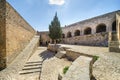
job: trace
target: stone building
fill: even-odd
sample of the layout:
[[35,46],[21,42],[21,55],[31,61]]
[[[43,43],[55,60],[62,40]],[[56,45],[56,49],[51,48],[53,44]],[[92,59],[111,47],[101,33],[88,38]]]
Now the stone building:
[[108,33],[111,32],[116,32],[116,14],[120,14],[120,11],[116,11],[114,12],[113,12],[102,15],[89,19],[75,23],[67,26],[62,29],[63,33],[62,36],[63,34],[63,43],[74,44],[90,45],[97,46],[108,46]]
[[40,44],[40,45],[44,46],[49,45],[47,44],[51,42],[50,36],[49,38],[49,35],[48,37],[49,33],[48,31],[44,31],[40,32],[37,31],[37,35],[41,36],[40,37],[40,42],[39,40]]
[[94,46],[108,46],[109,34],[109,32],[116,32],[116,14],[120,14],[120,10],[116,11],[102,15],[92,18],[85,20],[75,23],[74,23],[70,25],[68,25],[62,28],[62,33],[63,31],[62,38],[62,43],[69,44],[87,45]]
[[26,46],[30,41],[36,33],[36,31],[25,21],[13,7],[7,2],[5,1],[7,0],[0,0],[0,70],[8,66],[19,54]]
[[[120,25],[119,23],[120,23],[119,21],[120,17],[118,17],[120,14],[120,10],[116,11],[105,14],[95,17],[89,19],[74,23],[70,25],[68,25],[64,27],[62,27],[62,42],[60,43],[69,44],[83,45],[96,46],[104,46],[109,47],[107,46],[111,47],[111,45],[116,45],[118,46],[116,47],[120,47],[120,41],[119,37],[120,33],[119,29]],[[46,37],[42,38],[44,37],[40,38],[44,41],[45,39],[45,41],[49,41],[51,39],[47,39],[50,37],[47,35],[48,33],[49,32],[44,32],[44,34],[46,34]],[[118,41],[115,43],[110,41],[114,40],[114,39]],[[112,48],[110,48],[110,51],[114,51],[112,46]],[[118,48],[117,49],[118,51],[116,52],[120,52],[120,49]],[[38,34],[41,35],[42,37],[42,34]],[[41,33],[40,31],[39,33]]]

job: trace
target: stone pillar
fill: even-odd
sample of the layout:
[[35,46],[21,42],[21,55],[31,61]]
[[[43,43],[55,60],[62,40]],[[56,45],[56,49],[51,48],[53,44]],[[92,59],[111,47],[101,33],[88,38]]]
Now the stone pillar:
[[0,70],[4,69],[6,66],[6,27],[5,29],[6,25],[6,0],[0,0]]
[[115,32],[110,32],[109,35],[109,51],[112,52],[116,52],[120,53],[120,15],[116,14],[116,27],[117,31]]

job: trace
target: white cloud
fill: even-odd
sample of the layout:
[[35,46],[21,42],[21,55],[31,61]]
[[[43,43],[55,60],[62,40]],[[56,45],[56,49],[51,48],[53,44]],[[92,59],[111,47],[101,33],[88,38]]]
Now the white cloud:
[[56,5],[63,5],[65,2],[65,0],[49,0],[49,4]]

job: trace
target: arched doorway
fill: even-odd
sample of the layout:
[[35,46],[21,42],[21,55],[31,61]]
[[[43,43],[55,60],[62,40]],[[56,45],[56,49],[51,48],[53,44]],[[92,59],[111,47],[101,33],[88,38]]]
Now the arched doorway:
[[112,31],[116,31],[116,22],[115,20],[112,24]]
[[68,32],[67,34],[67,38],[68,38],[72,37],[71,32]]
[[65,34],[62,34],[62,38],[65,38]]
[[97,26],[96,29],[96,33],[105,32],[106,32],[106,25],[105,24],[101,24]]
[[84,30],[84,34],[86,35],[91,34],[91,29],[92,28],[88,27]]
[[80,30],[76,30],[74,34],[74,36],[80,36]]

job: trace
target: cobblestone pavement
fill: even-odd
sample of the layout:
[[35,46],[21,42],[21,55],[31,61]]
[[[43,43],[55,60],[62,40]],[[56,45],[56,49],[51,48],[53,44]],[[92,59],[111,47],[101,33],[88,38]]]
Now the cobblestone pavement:
[[94,63],[93,68],[93,74],[97,80],[120,80],[120,53],[109,52],[108,49],[108,47],[98,47],[84,46],[70,45],[63,45],[61,46],[70,47],[72,50],[86,54],[99,56],[99,59]]

